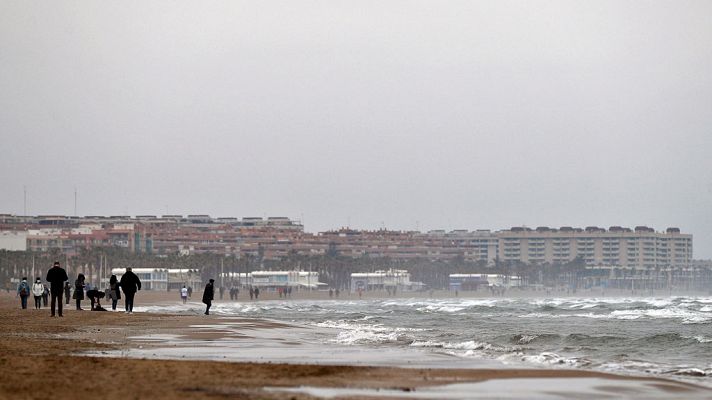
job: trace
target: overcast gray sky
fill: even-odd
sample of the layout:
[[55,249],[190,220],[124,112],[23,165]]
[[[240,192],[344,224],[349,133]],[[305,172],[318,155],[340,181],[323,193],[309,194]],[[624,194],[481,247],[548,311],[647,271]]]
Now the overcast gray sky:
[[213,216],[288,216],[303,219],[308,232],[340,227],[410,229],[499,229],[514,226],[650,225],[660,230],[672,225],[695,235],[695,258],[712,258],[712,1],[387,1],[196,1],[36,2],[0,0],[0,212],[22,214],[24,185],[28,189],[28,214],[73,214],[76,186],[79,215],[208,213]]

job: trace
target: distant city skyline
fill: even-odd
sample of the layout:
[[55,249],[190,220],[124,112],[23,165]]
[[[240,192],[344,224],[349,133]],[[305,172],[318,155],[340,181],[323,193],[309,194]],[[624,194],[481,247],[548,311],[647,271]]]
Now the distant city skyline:
[[236,219],[240,220],[257,218],[265,220],[270,219],[285,218],[291,221],[298,222],[303,226],[307,232],[320,232],[344,229],[365,230],[377,230],[382,229],[402,231],[419,231],[424,232],[436,230],[454,231],[461,230],[473,231],[482,230],[494,231],[505,230],[512,228],[525,228],[534,230],[540,228],[558,229],[563,228],[583,229],[591,227],[603,229],[616,228],[633,229],[638,226],[652,229],[656,232],[662,232],[672,228],[680,230],[679,226],[672,225],[663,227],[657,227],[644,224],[624,225],[617,224],[609,225],[592,224],[578,225],[573,224],[555,225],[540,224],[533,226],[524,224],[493,228],[489,227],[449,227],[429,228],[421,227],[418,220],[413,228],[401,227],[402,228],[385,226],[385,221],[378,227],[360,227],[351,225],[349,220],[346,224],[312,230],[307,229],[300,217],[278,214],[273,215],[265,213],[261,215],[252,214],[246,215],[219,215],[202,212],[176,213],[143,213],[139,214],[123,213],[106,214],[108,213],[87,214],[38,213],[34,214],[30,213],[25,214],[21,213],[0,212],[0,215],[9,215],[31,217],[77,217],[81,218],[96,217],[108,218],[125,217],[136,219],[152,217],[158,218],[179,216],[185,218],[207,216],[214,220],[225,219]]

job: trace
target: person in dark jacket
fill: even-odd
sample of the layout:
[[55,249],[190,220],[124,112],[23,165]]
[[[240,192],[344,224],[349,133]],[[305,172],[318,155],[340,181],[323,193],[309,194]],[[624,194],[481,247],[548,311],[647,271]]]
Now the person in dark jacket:
[[49,290],[46,285],[43,285],[43,289],[41,297],[43,306],[46,307],[48,306],[49,294]]
[[100,299],[105,297],[105,293],[95,288],[87,291],[86,295],[90,299],[91,303],[91,311],[107,311],[100,305]]
[[111,275],[109,283],[109,297],[112,302],[112,310],[116,312],[117,303],[121,298],[118,279],[117,279],[116,275]]
[[75,287],[73,297],[76,301],[76,310],[82,310],[81,306],[81,302],[84,298],[85,278],[84,274],[80,273],[75,281]]
[[64,289],[64,293],[66,305],[69,305],[70,303],[71,291],[71,287],[69,283],[70,282],[65,282]]
[[134,297],[137,291],[141,289],[141,282],[137,275],[132,272],[132,268],[127,267],[125,272],[122,276],[120,280],[119,285],[124,292],[125,300],[125,312],[128,314],[132,313],[134,302]]
[[22,309],[26,309],[27,307],[27,300],[30,295],[31,291],[31,290],[26,277],[23,277],[21,282],[18,286],[17,291],[17,296],[19,296],[21,300],[21,305]]
[[209,315],[209,310],[212,304],[212,300],[214,299],[214,279],[210,279],[208,284],[205,287],[202,300],[203,303],[206,304],[206,308],[205,315]]
[[46,281],[50,282],[51,304],[51,316],[55,316],[55,305],[57,308],[58,317],[62,317],[62,302],[63,286],[68,277],[65,270],[61,267],[59,262],[55,260],[53,267],[49,269],[46,277]]

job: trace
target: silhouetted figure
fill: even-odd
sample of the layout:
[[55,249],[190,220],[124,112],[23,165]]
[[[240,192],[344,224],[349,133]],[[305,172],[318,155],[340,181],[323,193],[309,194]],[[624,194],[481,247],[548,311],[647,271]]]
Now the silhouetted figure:
[[255,296],[255,300],[258,300],[259,295],[260,291],[259,288],[255,288],[254,293]]
[[63,312],[62,295],[64,291],[63,285],[68,279],[66,271],[61,267],[59,262],[55,260],[53,267],[48,270],[46,280],[50,283],[51,301],[51,316],[55,316],[55,307],[56,307],[58,316],[62,318]]
[[128,314],[132,313],[134,302],[134,297],[137,291],[141,290],[141,282],[137,275],[132,272],[132,268],[127,267],[125,273],[123,274],[119,284],[124,293],[125,299],[125,312]]
[[96,289],[97,288],[93,288],[93,289],[87,291],[86,295],[90,299],[91,303],[91,310],[94,311],[99,311],[99,309],[104,311],[106,310],[101,307],[100,300],[101,298],[105,297],[105,293]]
[[249,292],[250,300],[253,300],[254,296],[254,290],[251,286],[249,289]]
[[81,302],[84,298],[85,276],[80,273],[75,281],[75,288],[74,292],[73,297],[76,301],[76,310],[82,310],[81,306]]
[[118,301],[121,297],[120,285],[116,276],[117,275],[111,275],[109,283],[109,297],[112,302],[112,310],[114,311],[116,310]]
[[224,291],[224,287],[222,286],[220,287],[219,288],[219,292],[220,300],[223,300]]
[[42,302],[44,307],[46,307],[48,306],[49,294],[49,290],[46,285],[43,285],[42,298]]
[[69,283],[70,282],[65,282],[64,288],[65,304],[68,305],[69,305],[71,296],[71,287]]
[[192,293],[193,291],[192,286],[188,286],[188,297],[190,298],[192,297]]
[[214,284],[214,279],[210,279],[208,284],[206,284],[203,295],[202,301],[205,305],[206,303],[206,308],[205,315],[209,315],[209,310],[212,304],[212,302],[214,298],[214,289],[213,282]]

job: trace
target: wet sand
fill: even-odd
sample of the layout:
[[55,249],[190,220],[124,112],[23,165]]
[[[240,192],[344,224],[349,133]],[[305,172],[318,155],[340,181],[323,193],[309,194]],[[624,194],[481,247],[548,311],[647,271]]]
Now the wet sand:
[[[21,310],[13,294],[0,296],[0,372],[0,398],[36,398],[169,399],[228,398],[251,399],[299,399],[341,396],[338,398],[411,398],[418,392],[418,398],[437,398],[448,393],[443,385],[489,383],[483,386],[460,386],[459,392],[473,390],[486,397],[489,392],[495,397],[511,392],[514,398],[600,398],[600,392],[591,392],[584,382],[607,389],[607,394],[619,398],[649,398],[656,394],[661,398],[712,398],[712,391],[689,384],[660,379],[634,378],[580,370],[516,369],[437,369],[267,363],[142,359],[123,357],[94,357],[79,354],[122,351],[138,346],[130,337],[152,335],[174,335],[178,333],[202,340],[220,340],[223,333],[192,330],[187,327],[209,323],[213,317],[138,313],[132,314],[65,310],[65,318],[51,318],[48,310]],[[244,327],[240,333],[248,340],[252,332],[286,327],[275,322],[232,318],[232,322]],[[166,301],[165,294],[141,293],[137,303]],[[533,379],[551,390],[527,392],[528,379]],[[507,380],[512,384],[511,390],[507,390]],[[583,391],[579,397],[576,385]]]

